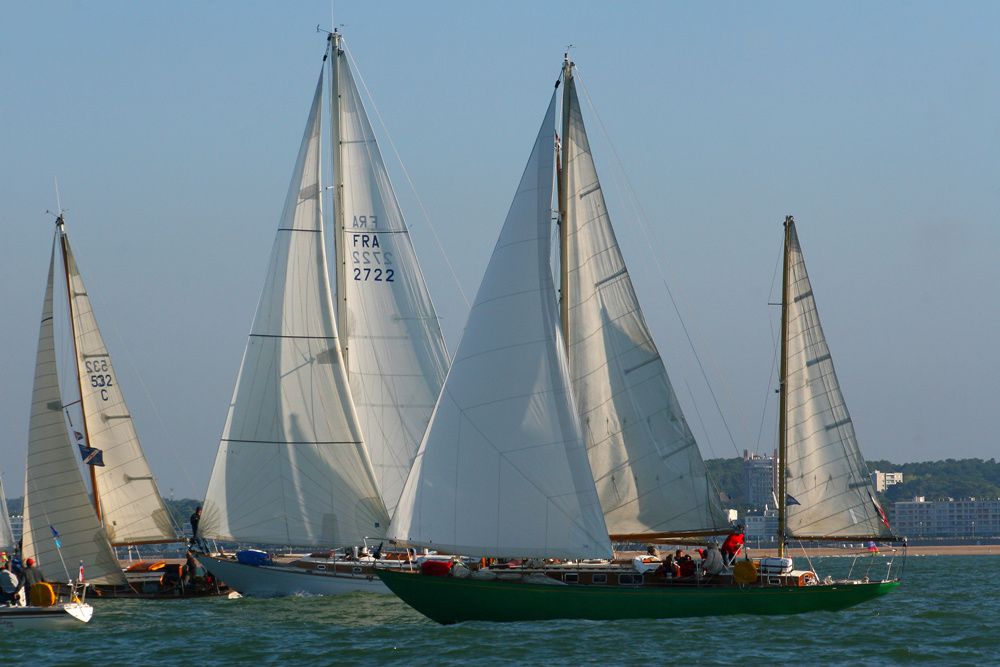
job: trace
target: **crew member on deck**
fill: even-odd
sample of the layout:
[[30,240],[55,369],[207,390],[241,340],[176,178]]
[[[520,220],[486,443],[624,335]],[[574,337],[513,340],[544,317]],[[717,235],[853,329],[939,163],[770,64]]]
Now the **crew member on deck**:
[[681,577],[689,577],[695,575],[697,569],[695,564],[693,558],[682,549],[677,549],[675,553],[674,564],[674,571],[676,576]]
[[0,563],[0,604],[7,605],[16,605],[18,599],[17,594],[20,588],[18,577],[9,569],[9,565],[6,563]]
[[726,565],[730,565],[743,550],[745,543],[745,532],[742,524],[737,524],[733,531],[728,535],[721,548],[721,553],[724,558]]
[[726,566],[719,548],[718,544],[713,540],[704,552],[703,559],[701,565],[702,571],[708,575],[714,575],[719,574],[724,571]]
[[198,506],[194,512],[190,517],[190,523],[192,530],[192,537],[190,543],[194,548],[201,548],[207,552],[207,548],[203,547],[204,542],[200,538],[198,532],[198,528],[202,512],[202,507]]
[[23,587],[30,592],[31,588],[37,583],[41,583],[46,581],[44,574],[32,558],[27,558],[24,563],[22,577]]

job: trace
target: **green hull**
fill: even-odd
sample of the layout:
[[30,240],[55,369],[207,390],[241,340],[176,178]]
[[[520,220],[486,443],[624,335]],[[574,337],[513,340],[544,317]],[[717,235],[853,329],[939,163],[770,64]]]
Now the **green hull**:
[[652,587],[638,588],[586,585],[551,585],[429,576],[380,569],[377,574],[391,590],[409,605],[432,620],[445,624],[469,621],[511,622],[562,619],[614,620],[623,619],[658,619],[743,614],[778,615],[841,610],[889,593],[899,585],[898,581],[794,587],[750,587],[742,588],[688,587]]

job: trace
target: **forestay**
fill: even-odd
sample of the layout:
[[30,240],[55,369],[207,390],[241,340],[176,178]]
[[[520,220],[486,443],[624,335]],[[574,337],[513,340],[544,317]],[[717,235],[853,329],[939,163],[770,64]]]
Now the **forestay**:
[[565,217],[568,247],[569,351],[570,372],[584,430],[589,460],[610,534],[656,533],[725,528],[727,523],[707,476],[706,468],[643,316],[612,227],[589,144],[573,77],[567,77],[569,109],[567,134],[567,191]]
[[883,523],[874,495],[874,491],[837,378],[818,314],[811,286],[793,222],[789,221],[788,245],[787,326],[787,368],[784,389],[786,393],[786,490],[789,497],[787,512],[787,530],[789,537],[830,536],[890,536],[888,526]]
[[322,75],[316,90],[270,262],[205,501],[200,530],[205,537],[244,542],[314,546],[354,545],[367,536],[382,536],[388,520],[359,431],[335,328],[324,241],[320,195],[320,142]]
[[92,305],[65,233],[63,232],[66,265],[69,278],[70,302],[83,410],[89,442],[78,441],[102,451],[104,466],[95,466],[102,521],[110,539],[115,545],[151,542],[177,541],[177,535],[142,450],[116,374],[93,312]]
[[476,298],[451,369],[400,500],[389,535],[396,539],[453,553],[502,557],[611,557],[611,549],[589,467],[570,388],[549,261],[553,170],[554,95]]
[[341,51],[333,61],[338,73],[339,95],[334,97],[334,114],[338,114],[340,132],[339,165],[342,186],[341,219],[336,222],[345,263],[342,285],[338,285],[338,298],[346,295],[344,321],[337,324],[342,336],[346,336],[346,360],[354,404],[382,497],[391,516],[393,512],[447,372],[447,353],[440,326],[374,135],[345,55]]
[[[51,581],[66,581],[65,562],[74,574],[79,563],[84,562],[88,582],[102,584],[124,584],[125,580],[111,547],[106,533],[98,520],[80,473],[76,448],[70,443],[58,381],[54,343],[53,312],[53,286],[57,270],[61,273],[61,264],[55,262],[59,233],[57,229],[42,311],[30,418],[23,517],[23,558],[33,557]],[[57,550],[52,528],[58,532],[62,547],[62,558]]]

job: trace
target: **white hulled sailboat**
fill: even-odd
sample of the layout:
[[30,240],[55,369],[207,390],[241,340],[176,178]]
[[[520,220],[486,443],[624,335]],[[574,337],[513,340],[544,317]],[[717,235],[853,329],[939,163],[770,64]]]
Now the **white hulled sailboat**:
[[[460,564],[443,571],[439,565],[421,567],[422,574],[379,569],[379,576],[403,599],[430,618],[446,623],[467,620],[526,620],[556,618],[651,618],[739,613],[787,613],[845,607],[889,591],[896,581],[818,583],[813,572],[786,570],[758,577],[755,561],[714,577],[678,577],[631,563],[586,562],[612,557],[611,540],[658,541],[728,533],[702,460],[645,323],[610,223],[582,119],[572,65],[566,60],[563,70],[562,165],[555,165],[554,94],[474,304],[455,359],[400,500],[388,535],[401,543],[479,558],[563,560],[558,565],[529,562],[517,568],[470,568]],[[838,390],[822,394],[808,380],[830,357],[802,360],[790,351],[796,343],[788,341],[782,346],[790,365],[802,363],[793,394],[811,406],[792,409],[796,455],[779,454],[795,476],[797,461],[811,461],[817,468],[802,468],[801,481],[816,492],[809,496],[811,517],[827,516],[828,501],[857,519],[850,534],[888,535],[887,527],[878,530],[874,497],[862,504],[867,477],[857,475],[861,461]],[[557,304],[550,266],[550,239],[554,168],[559,182],[561,303]],[[843,456],[831,455],[814,433],[842,433]],[[829,537],[828,526],[805,520],[811,527],[795,536]],[[807,299],[786,300],[786,321]],[[822,337],[817,321],[810,334],[817,351]],[[802,315],[791,327],[806,327],[810,316]],[[829,387],[832,365],[820,380]]]
[[355,590],[385,590],[371,570],[373,558],[340,557],[328,550],[382,539],[448,367],[443,336],[338,32],[329,39],[331,123],[337,299],[334,307],[328,274],[322,201],[322,114],[325,65],[317,84],[266,277],[206,497],[199,533],[204,538],[247,544],[307,547],[325,551],[310,557],[254,565],[229,558],[210,558],[212,571],[243,594],[276,595],[299,593],[329,594]]

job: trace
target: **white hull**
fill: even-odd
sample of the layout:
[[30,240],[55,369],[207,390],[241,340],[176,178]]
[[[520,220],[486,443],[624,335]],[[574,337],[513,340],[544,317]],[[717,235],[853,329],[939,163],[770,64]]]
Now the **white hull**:
[[233,560],[201,555],[199,559],[208,570],[222,582],[245,596],[260,597],[276,597],[302,594],[311,595],[335,595],[362,591],[387,594],[389,590],[368,566],[359,574],[319,572],[291,566],[276,565],[272,566],[258,566],[241,564]]
[[34,629],[51,629],[77,626],[81,623],[88,623],[93,615],[93,608],[87,603],[60,603],[49,607],[34,607],[30,606],[18,607],[0,607],[0,628],[13,630]]

